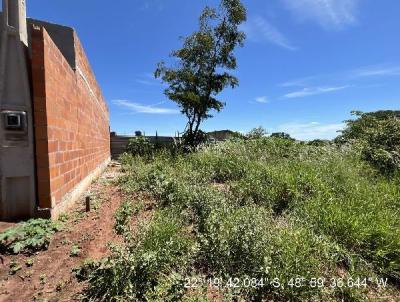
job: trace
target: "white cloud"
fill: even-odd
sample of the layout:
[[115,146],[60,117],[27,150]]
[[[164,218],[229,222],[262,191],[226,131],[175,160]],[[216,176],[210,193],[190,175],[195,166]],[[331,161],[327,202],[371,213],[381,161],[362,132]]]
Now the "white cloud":
[[371,77],[375,78],[380,77],[391,77],[400,76],[400,64],[395,64],[383,63],[381,64],[364,66],[354,69],[344,70],[336,72],[322,74],[310,76],[294,79],[278,84],[279,87],[303,87],[320,85],[325,82],[337,82],[338,78],[339,80],[348,82]]
[[320,74],[309,76],[305,76],[301,78],[294,79],[281,83],[278,84],[279,87],[299,87],[316,86],[323,87],[321,83],[331,82],[329,83],[335,82],[339,79],[341,80],[345,79],[348,80],[352,79],[349,76],[349,71],[344,71],[346,72],[334,72],[330,73]]
[[162,84],[162,83],[155,81],[140,79],[136,79],[135,81],[139,84],[147,86],[161,86]]
[[308,20],[316,22],[325,28],[343,28],[344,26],[354,24],[357,20],[356,16],[358,7],[359,0],[281,0],[292,13],[301,21],[308,21]]
[[269,101],[267,97],[265,96],[259,96],[261,97],[256,97],[255,100],[257,103],[268,103]]
[[349,87],[350,86],[339,86],[337,87],[307,87],[300,90],[285,94],[283,97],[286,98],[297,98],[309,96],[318,95],[328,93],[345,89]]
[[301,78],[293,80],[292,80],[282,83],[281,83],[277,86],[284,87],[297,87],[306,86],[306,82],[307,83],[314,78],[312,77],[303,77],[305,78]]
[[112,100],[113,104],[118,105],[116,106],[124,107],[129,110],[136,113],[155,114],[175,114],[179,113],[179,111],[175,109],[166,108],[160,107],[156,107],[162,103],[151,105],[144,105],[126,100]]
[[278,127],[278,132],[284,132],[289,134],[293,137],[300,140],[326,139],[333,139],[338,135],[338,131],[344,129],[345,125],[344,123],[322,124],[318,122],[312,122],[308,123],[291,123],[283,124]]
[[136,83],[147,86],[166,86],[161,81],[155,78],[153,74],[149,73],[145,73],[138,75],[138,76],[135,80]]
[[257,17],[250,20],[245,24],[242,27],[248,38],[254,42],[261,42],[266,41],[292,51],[296,50],[297,48],[293,46],[287,38],[275,27],[265,19],[261,17]]
[[395,76],[400,75],[400,66],[377,65],[376,65],[374,66],[369,66],[361,68],[358,69],[353,72],[354,77],[366,77],[387,76]]

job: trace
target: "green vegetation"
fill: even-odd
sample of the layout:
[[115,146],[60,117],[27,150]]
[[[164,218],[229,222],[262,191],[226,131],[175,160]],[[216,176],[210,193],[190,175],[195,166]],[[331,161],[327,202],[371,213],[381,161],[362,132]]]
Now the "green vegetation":
[[237,62],[234,50],[239,46],[243,46],[245,35],[239,27],[246,19],[246,10],[240,0],[222,0],[218,9],[206,7],[199,18],[199,29],[184,39],[183,47],[170,55],[174,58],[173,67],[167,67],[163,61],[158,65],[155,75],[169,85],[165,92],[166,96],[178,105],[182,114],[186,115],[187,121],[184,138],[185,145],[191,147],[197,146],[204,138],[204,133],[200,129],[201,123],[212,116],[212,111],[220,112],[225,104],[216,97],[228,86],[235,88],[238,84],[238,78],[227,72],[236,69]]
[[0,234],[0,251],[4,253],[5,252],[17,254],[20,253],[25,253],[29,254],[41,250],[47,249],[53,234],[61,229],[61,225],[59,222],[42,219],[33,219],[26,222],[19,223],[19,224],[6,230]]
[[75,245],[72,246],[70,252],[70,257],[77,257],[79,256],[81,252],[81,248],[80,246],[75,244]]
[[30,258],[25,261],[25,265],[28,267],[32,267],[34,263],[34,260]]
[[9,275],[13,275],[17,273],[18,271],[22,269],[22,266],[14,259],[12,259],[9,266]]
[[336,141],[343,142],[356,142],[361,150],[363,157],[377,168],[384,174],[388,175],[400,171],[400,111],[391,111],[387,110],[367,113],[357,111],[353,112],[357,119],[347,121],[347,127]]
[[[174,299],[178,293],[173,290],[176,286],[182,293],[182,277],[186,274],[194,259],[193,255],[196,250],[196,245],[189,231],[185,229],[183,222],[178,217],[176,212],[173,216],[169,211],[161,212],[147,225],[143,224],[138,232],[132,237],[128,235],[125,246],[112,246],[112,254],[95,267],[89,275],[90,285],[87,294],[91,299],[103,301],[120,300],[144,301],[146,297],[154,295],[153,290],[157,291],[163,282],[169,282],[171,286],[166,286],[160,295],[169,295],[168,291],[174,291]],[[173,276],[177,280],[170,280]]]
[[42,274],[39,276],[40,284],[44,285],[45,283],[46,285],[47,280],[47,276],[46,274]]
[[288,133],[280,132],[274,132],[276,133],[272,133],[270,137],[285,139],[294,140]]
[[115,220],[114,229],[117,234],[120,235],[124,234],[128,229],[129,231],[129,220],[130,218],[133,214],[134,210],[132,202],[129,200],[123,202],[117,210],[115,214]]
[[267,132],[266,129],[261,126],[254,128],[247,133],[246,136],[249,139],[258,139],[267,136]]
[[[124,243],[112,247],[110,256],[95,264],[85,272],[88,283],[87,298],[95,300],[170,301],[207,301],[206,290],[213,285],[202,284],[199,280],[211,280],[214,287],[226,300],[263,301],[367,301],[379,290],[374,278],[388,278],[391,283],[400,282],[400,178],[395,175],[387,178],[366,160],[358,144],[341,146],[319,141],[308,144],[278,137],[261,137],[253,139],[238,139],[200,148],[196,153],[172,155],[163,151],[153,155],[152,159],[126,154],[121,158],[125,174],[118,183],[128,193],[145,194],[156,201],[155,215],[150,221],[141,223],[135,232],[123,232]],[[132,211],[130,202],[125,202],[116,214],[117,226],[125,226]],[[356,286],[338,286],[342,282]]]
[[128,146],[126,151],[129,153],[142,156],[152,155],[156,149],[154,144],[150,142],[147,138],[142,136],[138,136],[129,140]]

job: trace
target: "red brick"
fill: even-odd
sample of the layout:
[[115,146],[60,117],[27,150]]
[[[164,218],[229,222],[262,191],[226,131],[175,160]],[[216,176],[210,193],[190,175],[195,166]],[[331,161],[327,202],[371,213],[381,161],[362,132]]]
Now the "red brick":
[[98,100],[94,99],[81,75],[73,70],[55,45],[45,30],[41,28],[40,30],[32,30],[32,70],[36,150],[39,203],[41,207],[53,207],[52,201],[58,204],[64,195],[68,192],[102,162],[109,158],[109,114],[108,109],[82,47],[77,36],[74,37],[75,42],[76,62],[89,83]]

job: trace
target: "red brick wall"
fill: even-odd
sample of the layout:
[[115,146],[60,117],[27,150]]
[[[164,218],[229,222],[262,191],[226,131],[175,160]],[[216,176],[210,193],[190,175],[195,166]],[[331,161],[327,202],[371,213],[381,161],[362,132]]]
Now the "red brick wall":
[[72,69],[68,63],[43,27],[34,27],[32,31],[32,74],[35,135],[39,208],[53,208],[58,205],[65,195],[69,192],[87,176],[110,157],[109,114],[108,109],[76,33],[74,36],[76,57],[76,70]]

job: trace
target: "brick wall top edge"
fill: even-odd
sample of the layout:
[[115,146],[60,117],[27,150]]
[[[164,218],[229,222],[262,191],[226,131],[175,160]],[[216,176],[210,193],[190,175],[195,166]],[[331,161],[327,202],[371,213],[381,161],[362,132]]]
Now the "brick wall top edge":
[[[52,39],[50,35],[42,24],[37,24],[31,23],[31,35],[37,35],[36,31],[43,32],[43,38],[47,41],[51,41],[51,43],[57,50],[57,51],[71,71],[74,72],[76,77],[79,77],[81,72],[85,78],[84,81],[90,86],[89,89],[93,91],[96,101],[99,102],[99,107],[103,114],[109,117],[109,109],[92,69],[84,49],[76,32],[73,28],[67,27],[72,31],[73,35],[74,43],[73,47],[75,51],[75,69],[68,64],[68,60],[64,57],[63,53]],[[79,68],[81,70],[76,70]]]
[[75,70],[68,64],[67,60],[64,56],[61,51],[52,39],[48,32],[47,31],[44,26],[39,25],[35,24],[32,24],[31,29],[31,34],[35,36],[39,35],[43,35],[43,40],[47,42],[47,43],[51,43],[51,47],[55,49],[56,49],[57,54],[61,57],[64,62],[60,62],[66,64],[71,72],[75,73]]
[[72,27],[60,24],[47,21],[46,21],[35,19],[28,17],[27,20],[30,23],[40,23],[52,25],[64,28],[68,30],[74,31],[74,28]]
[[[73,34],[74,30],[73,28],[60,25],[44,21],[31,19],[29,17],[27,20],[28,28],[31,28],[32,25],[43,26],[46,30],[63,55],[67,60],[72,69],[75,69],[75,54]],[[31,43],[30,30],[28,33],[28,38],[29,46]]]
[[83,47],[78,35],[74,29],[74,40],[75,54],[76,64],[77,68],[81,68],[81,70],[87,79],[91,88],[95,94],[95,97],[102,103],[101,105],[105,107],[100,109],[105,110],[106,115],[109,116],[109,109],[98,83],[96,79],[95,73],[94,73],[89,60]]

